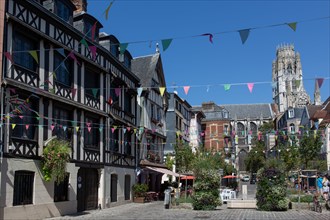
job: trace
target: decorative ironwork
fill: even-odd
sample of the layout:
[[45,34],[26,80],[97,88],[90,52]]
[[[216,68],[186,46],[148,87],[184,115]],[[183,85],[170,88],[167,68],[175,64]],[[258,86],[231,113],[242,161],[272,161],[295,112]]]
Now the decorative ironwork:
[[38,156],[38,142],[34,140],[26,139],[21,138],[11,137],[11,140],[13,149],[10,149],[9,147],[9,153],[16,155],[32,157]]

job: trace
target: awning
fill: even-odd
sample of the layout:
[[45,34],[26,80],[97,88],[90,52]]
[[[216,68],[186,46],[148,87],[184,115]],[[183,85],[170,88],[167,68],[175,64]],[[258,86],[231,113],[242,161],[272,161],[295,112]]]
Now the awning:
[[179,179],[184,180],[192,180],[196,178],[193,176],[184,176]]
[[177,177],[181,176],[180,175],[180,174],[174,172],[167,169],[155,167],[151,167],[148,166],[144,168],[146,169],[157,172],[165,174],[170,175]]

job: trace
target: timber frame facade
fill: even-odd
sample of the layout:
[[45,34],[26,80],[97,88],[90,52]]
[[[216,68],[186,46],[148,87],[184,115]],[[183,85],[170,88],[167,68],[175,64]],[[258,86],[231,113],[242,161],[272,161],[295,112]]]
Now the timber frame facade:
[[[133,132],[137,123],[137,110],[136,89],[139,85],[139,79],[130,71],[130,62],[132,58],[129,52],[119,53],[119,42],[113,35],[99,34],[99,29],[103,27],[95,18],[87,13],[87,9],[75,7],[77,1],[65,0],[5,0],[4,44],[3,55],[1,94],[1,140],[3,144],[3,152],[1,152],[1,179],[0,219],[9,218],[14,219],[28,216],[37,219],[68,214],[91,209],[105,208],[131,201],[131,187],[135,182],[136,154],[136,137]],[[55,137],[71,142],[71,158],[67,168],[68,175],[63,184],[58,185],[53,182],[44,182],[40,168],[41,156],[48,141]],[[86,1],[81,0],[82,5],[86,6]]]

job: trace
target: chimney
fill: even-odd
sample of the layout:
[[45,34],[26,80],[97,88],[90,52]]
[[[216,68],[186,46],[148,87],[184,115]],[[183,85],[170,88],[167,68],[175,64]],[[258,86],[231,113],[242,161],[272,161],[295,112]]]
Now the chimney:
[[76,7],[75,13],[76,12],[80,12],[82,11],[87,12],[87,0],[71,0],[72,2]]

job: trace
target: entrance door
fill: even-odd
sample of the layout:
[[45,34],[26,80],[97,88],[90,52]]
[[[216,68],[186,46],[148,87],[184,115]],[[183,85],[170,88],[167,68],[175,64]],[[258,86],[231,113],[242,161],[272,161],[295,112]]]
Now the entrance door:
[[115,174],[111,174],[111,193],[110,191],[111,197],[111,202],[117,202],[117,188],[118,176]]
[[97,169],[85,168],[80,168],[78,172],[77,185],[77,200],[78,204],[77,211],[79,212],[87,210],[96,209],[98,204],[98,174]]
[[125,175],[125,193],[124,191],[125,196],[125,200],[130,200],[130,194],[131,190],[130,192],[131,186],[131,180],[130,175]]

